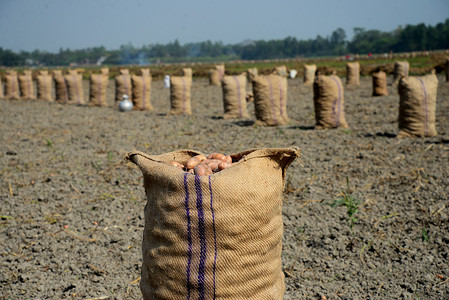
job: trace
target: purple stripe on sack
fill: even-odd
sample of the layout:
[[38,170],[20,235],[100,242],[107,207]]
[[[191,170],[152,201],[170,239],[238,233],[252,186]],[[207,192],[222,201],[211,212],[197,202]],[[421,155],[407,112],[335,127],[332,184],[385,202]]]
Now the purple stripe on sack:
[[239,111],[239,117],[243,117],[242,114],[242,105],[241,100],[240,85],[238,80],[236,76],[233,76],[234,81],[235,80],[237,87],[237,99]]
[[273,88],[271,80],[267,76],[267,81],[269,86],[270,96],[271,107],[272,115],[273,120],[274,118],[275,124],[279,124],[278,123],[276,115],[275,105],[273,95]]
[[211,183],[211,176],[209,176],[209,187],[210,195],[211,201],[210,199],[210,204],[212,216],[213,229],[214,239],[214,246],[215,252],[213,268],[213,290],[214,294],[213,295],[213,299],[217,298],[216,297],[216,285],[215,276],[216,270],[217,252],[216,233],[215,222],[215,218],[213,206],[213,195]]
[[187,295],[187,299],[190,299],[190,292],[191,288],[190,277],[190,269],[192,257],[192,245],[191,224],[190,218],[189,201],[189,193],[188,189],[187,180],[188,173],[185,173],[184,178],[185,201],[185,205],[187,222],[187,236],[188,248],[187,257],[188,261],[187,262],[186,273]]
[[423,89],[424,99],[425,116],[424,131],[424,135],[427,136],[428,134],[428,111],[427,96],[426,89],[423,81],[422,78],[419,77],[418,80],[420,81],[422,89]]
[[205,300],[205,273],[206,251],[207,251],[206,244],[206,232],[203,205],[202,193],[200,176],[195,174],[195,187],[197,199],[196,203],[196,207],[198,214],[198,231],[200,246],[200,259],[198,269],[198,291],[200,300]]
[[341,100],[342,92],[340,84],[336,78],[335,77],[331,77],[329,78],[333,79],[336,84],[338,88],[338,96],[336,100],[333,104],[333,114],[335,115],[336,121],[336,127],[339,127],[340,123],[341,102]]

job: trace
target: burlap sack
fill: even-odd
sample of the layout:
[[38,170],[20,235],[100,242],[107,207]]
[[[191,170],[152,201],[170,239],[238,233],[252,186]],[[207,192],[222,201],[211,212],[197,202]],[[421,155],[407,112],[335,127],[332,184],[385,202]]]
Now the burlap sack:
[[116,76],[115,80],[116,84],[116,90],[115,97],[116,103],[117,103],[123,100],[123,95],[127,95],[129,100],[132,100],[132,88],[131,75],[129,74],[129,70],[125,69],[121,69],[120,71],[120,75]]
[[258,77],[258,69],[256,68],[250,68],[247,70],[248,82],[252,82],[257,75]]
[[286,107],[287,97],[287,79],[278,75],[269,75],[265,76],[257,76],[253,81],[253,90],[254,100],[256,119],[256,123],[260,125],[276,126],[277,125],[284,125],[289,123]]
[[68,94],[67,85],[64,77],[61,70],[54,70],[53,73],[53,78],[55,85],[55,101],[59,103],[68,103]]
[[449,57],[446,57],[446,82],[449,82]]
[[227,299],[231,300],[248,299],[283,299],[285,286],[281,258],[283,229],[282,212],[282,198],[286,169],[301,154],[297,148],[285,149],[254,149],[231,155],[234,161],[239,161],[229,168],[209,176],[200,176],[187,173],[170,165],[169,162],[175,161],[185,164],[190,157],[201,153],[190,150],[177,151],[159,155],[149,155],[139,152],[128,153],[127,158],[139,166],[143,174],[147,203],[145,207],[145,224],[142,248],[143,260],[140,286],[144,299]]
[[102,68],[100,70],[101,74],[108,76],[109,74],[109,68],[107,67]]
[[209,79],[210,85],[213,85],[220,86],[225,73],[225,66],[223,65],[216,65],[214,71],[213,69],[210,73]]
[[5,79],[5,95],[4,95],[6,99],[19,99],[19,84],[17,72],[12,70],[10,70],[6,72]]
[[170,76],[170,98],[171,108],[168,114],[171,115],[175,115],[186,114],[190,115],[192,113],[191,108],[191,92],[192,78],[187,77]]
[[355,62],[351,63],[347,63],[346,66],[346,83],[347,85],[358,86],[359,84],[360,70],[360,66],[359,62]]
[[304,64],[304,77],[303,84],[307,86],[308,85],[312,85],[314,81],[315,77],[315,73],[317,69],[317,67],[315,64],[311,65]]
[[85,105],[84,94],[82,76],[83,75],[79,74],[77,70],[70,70],[68,74],[64,76],[66,83],[68,91],[68,96],[69,100],[68,103],[78,105]]
[[428,137],[437,135],[435,124],[435,116],[438,84],[438,80],[435,74],[432,74],[420,77],[409,76],[411,77],[402,77],[400,81],[399,80],[398,90],[400,98],[399,115],[399,137],[410,136]]
[[0,99],[3,99],[4,98],[3,85],[1,75],[0,77]]
[[224,76],[222,83],[223,94],[224,114],[224,119],[241,118],[249,118],[249,115],[247,111],[246,90],[247,81],[245,75],[240,75],[238,76]]
[[407,77],[409,73],[409,63],[406,61],[397,61],[396,63],[395,61],[394,68],[393,81],[392,85],[396,85],[398,84],[400,79],[404,76]]
[[373,89],[372,96],[384,96],[388,95],[387,84],[387,76],[385,72],[381,71],[372,74],[372,79]]
[[18,76],[20,89],[21,99],[28,100],[34,100],[36,99],[35,95],[33,78],[32,77],[32,71],[28,70],[26,70],[22,74]]
[[139,110],[145,110],[152,111],[153,107],[151,103],[151,89],[152,77],[145,71],[142,76],[132,75],[132,100],[134,105],[132,109]]
[[344,110],[344,92],[342,82],[338,76],[317,75],[313,84],[316,125],[316,129],[327,128],[337,128],[339,127],[348,128],[348,125],[345,119]]
[[37,87],[37,95],[38,100],[46,101],[49,102],[53,102],[52,90],[53,80],[52,76],[49,74],[47,70],[41,70],[36,77]]
[[107,98],[106,100],[107,92],[107,88],[109,80],[108,75],[102,74],[92,74],[90,77],[90,96],[89,103],[87,104],[94,106],[106,106],[107,104]]
[[141,68],[140,70],[141,76],[151,76],[150,69],[148,68]]
[[276,66],[275,69],[276,74],[283,77],[287,77],[288,75],[286,66],[282,65],[284,66]]
[[193,73],[191,68],[182,68],[182,73],[184,77],[188,77],[192,78],[192,75]]

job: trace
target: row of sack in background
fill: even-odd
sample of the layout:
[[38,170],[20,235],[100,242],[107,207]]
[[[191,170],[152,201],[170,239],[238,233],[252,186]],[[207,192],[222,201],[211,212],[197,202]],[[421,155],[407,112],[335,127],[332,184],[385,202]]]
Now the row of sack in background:
[[[290,122],[287,112],[287,87],[286,68],[282,66],[276,69],[275,73],[270,75],[258,75],[255,67],[240,75],[224,76],[224,65],[219,65],[211,74],[210,83],[216,85],[215,79],[222,86],[223,92],[224,118],[249,118],[247,110],[247,102],[254,101],[257,124],[271,126],[286,125]],[[436,136],[435,121],[435,114],[438,80],[435,74],[419,77],[408,77],[409,62],[397,62],[395,66],[393,84],[399,83],[400,106],[399,121],[400,135],[429,136]],[[344,112],[344,89],[340,78],[335,75],[328,76],[320,74],[315,65],[305,65],[304,85],[308,85],[313,75],[315,115],[317,128],[348,128]],[[47,71],[40,71],[36,78],[38,85],[38,99],[52,101],[51,90],[52,78],[54,78],[56,101],[66,103],[85,104],[82,85],[82,77],[76,69],[63,76],[60,70],[55,70],[52,77]],[[151,88],[151,78],[150,69],[141,69],[141,75],[130,74],[127,69],[120,69],[120,75],[116,76],[116,101],[121,101],[124,95],[131,95],[135,110],[154,110],[150,100]],[[166,87],[170,86],[170,115],[191,114],[191,101],[192,69],[184,68],[182,76],[165,77]],[[18,77],[16,71],[9,71],[6,76],[6,98],[19,98],[18,91],[20,86],[22,98],[33,99],[34,92],[31,71],[26,71]],[[106,106],[106,92],[108,81],[108,68],[103,68],[100,74],[92,74],[90,78],[90,105]],[[380,71],[373,74],[373,96],[387,95],[387,78],[385,72]],[[347,85],[359,85],[359,63],[349,63]],[[248,79],[252,83],[253,93],[246,93]]]
[[[53,102],[52,90],[52,79],[55,83],[55,101],[65,103],[86,104],[82,88],[82,79],[80,70],[70,70],[67,75],[63,75],[61,70],[54,70],[52,76],[45,70],[40,70],[36,78],[38,89],[37,99]],[[152,110],[150,101],[149,103],[151,78],[149,69],[141,69],[141,76],[131,75],[127,69],[122,69],[116,79],[116,101],[120,101],[124,95],[128,95],[130,99],[134,99],[135,109],[144,110]],[[29,70],[18,76],[15,71],[8,71],[6,77],[6,92],[4,97],[8,99],[35,99],[33,83],[31,71]],[[106,90],[108,82],[109,68],[101,68],[101,74],[92,74],[90,78],[90,99],[89,104],[102,106],[106,105]],[[346,64],[347,72],[346,85],[359,85],[360,66],[358,62]],[[210,85],[220,85],[225,74],[225,65],[217,65],[214,70],[210,70]],[[387,93],[385,86],[386,76],[383,72],[373,73],[374,80],[378,81],[377,87],[372,95],[383,95]],[[408,74],[409,67],[408,62],[395,62],[394,83],[398,82],[400,77]],[[304,85],[312,85],[317,70],[317,65],[305,65],[304,72]],[[274,73],[286,78],[288,73],[286,66],[277,66]],[[255,67],[247,70],[248,80],[252,81],[254,77],[258,75],[258,71]],[[183,68],[183,77],[192,77],[192,68]],[[170,88],[170,75],[164,78],[165,87]],[[290,78],[295,78],[297,70],[290,70]],[[2,85],[0,83],[0,97],[3,97]]]

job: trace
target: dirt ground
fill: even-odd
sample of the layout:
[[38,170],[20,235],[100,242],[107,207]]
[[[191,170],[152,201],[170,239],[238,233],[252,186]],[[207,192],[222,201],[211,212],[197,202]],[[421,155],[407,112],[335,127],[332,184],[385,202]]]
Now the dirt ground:
[[[223,120],[222,88],[208,85],[207,79],[194,79],[192,90],[192,116],[166,116],[169,106],[169,90],[163,88],[163,81],[153,81],[151,97],[155,111],[122,113],[113,108],[114,82],[110,81],[108,92],[111,107],[84,107],[34,101],[0,100],[0,242],[0,299],[141,299],[139,287],[141,260],[141,245],[145,199],[141,172],[137,167],[123,160],[125,153],[134,149],[153,154],[188,148],[208,153],[215,152],[233,153],[256,147],[288,147],[294,145],[302,149],[301,163],[295,162],[288,168],[283,205],[284,230],[282,259],[286,280],[285,299],[406,299],[449,299],[449,85],[440,77],[436,118],[438,136],[431,138],[414,138],[400,139],[396,138],[399,98],[394,88],[389,86],[389,96],[371,98],[371,77],[362,77],[359,88],[345,88],[345,107],[349,130],[314,130],[313,88],[303,86],[301,79],[289,80],[288,112],[292,122],[286,127],[255,127],[253,117],[248,120]],[[360,201],[351,229],[347,206],[331,206],[347,188],[348,181],[351,196]],[[254,116],[254,108],[251,102],[249,112]]]

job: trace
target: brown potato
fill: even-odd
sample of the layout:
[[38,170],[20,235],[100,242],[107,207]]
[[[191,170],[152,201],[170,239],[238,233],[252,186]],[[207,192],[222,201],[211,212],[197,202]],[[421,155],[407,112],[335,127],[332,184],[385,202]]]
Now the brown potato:
[[207,166],[214,172],[218,171],[218,165],[223,161],[216,159],[208,159],[200,163]]
[[214,153],[210,154],[207,158],[210,159],[217,159],[223,161],[227,161],[226,155],[225,155],[221,153]]
[[189,159],[186,164],[186,168],[189,169],[193,169],[199,164],[200,164],[201,161],[197,158],[195,157],[193,157]]
[[226,158],[226,162],[231,163],[232,163],[232,157],[229,155],[227,155]]
[[220,171],[230,167],[232,166],[232,163],[225,162],[221,162],[218,166],[218,168]]
[[172,165],[179,169],[183,170],[184,169],[184,165],[181,164],[177,162],[171,162]]
[[200,162],[201,162],[207,159],[205,155],[202,155],[200,154],[193,157],[197,158]]
[[210,167],[204,164],[198,164],[194,169],[194,174],[197,175],[203,176],[208,175],[212,175],[213,173]]

